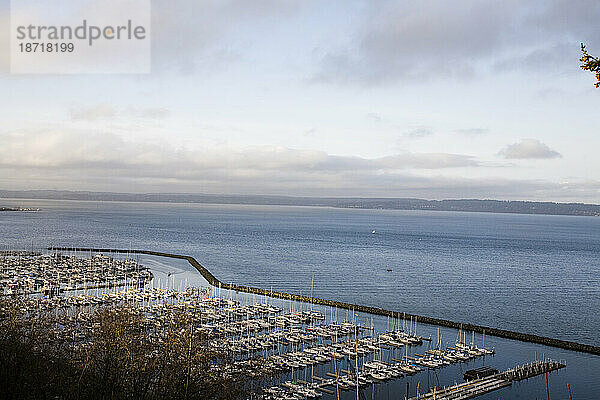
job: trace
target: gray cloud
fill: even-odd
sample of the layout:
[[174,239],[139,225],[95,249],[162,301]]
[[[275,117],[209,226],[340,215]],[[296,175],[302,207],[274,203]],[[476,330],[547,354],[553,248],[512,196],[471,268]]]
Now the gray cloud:
[[[244,35],[237,33],[251,24],[268,23],[270,18],[293,17],[300,8],[307,6],[314,2],[307,0],[212,0],[192,1],[176,0],[164,1],[152,0],[152,72],[163,72],[190,73],[220,70],[240,57],[238,49],[248,44],[243,43]],[[0,64],[0,72],[8,72],[9,68],[8,52],[9,46],[9,9],[7,4],[9,0],[0,0]],[[233,33],[237,35],[235,40],[227,36]]]
[[[555,182],[490,178],[473,179],[451,178],[441,174],[448,168],[481,166],[476,159],[463,155],[436,153],[407,153],[372,159],[357,157],[331,155],[321,151],[292,149],[273,146],[234,148],[224,146],[199,148],[195,150],[173,148],[169,145],[126,141],[115,135],[100,132],[39,130],[14,132],[0,134],[0,186],[7,189],[30,189],[53,188],[77,190],[134,191],[213,193],[313,195],[320,196],[386,196],[437,198],[454,198],[465,197],[556,200],[571,201],[596,201],[600,188],[600,182],[592,181]],[[436,173],[425,175],[424,171]]]
[[536,139],[524,139],[517,143],[511,144],[502,149],[498,154],[505,158],[510,159],[548,159],[561,157],[561,154],[553,150],[543,143]]
[[4,73],[8,73],[10,70],[10,58],[9,60],[10,52],[9,30],[10,28],[10,17],[8,11],[8,7],[3,8],[3,6],[0,0],[0,74]]
[[522,70],[541,71],[548,73],[554,73],[562,70],[566,68],[573,70],[579,70],[579,65],[576,61],[580,56],[580,43],[574,41],[567,43],[563,43],[553,44],[529,50],[524,53],[503,59],[495,63],[493,67],[496,71]]
[[[231,62],[239,58],[239,46],[248,45],[241,42],[245,37],[239,32],[244,30],[247,23],[258,24],[268,23],[270,17],[290,17],[300,8],[309,5],[312,1],[292,0],[214,0],[192,1],[173,0],[168,2],[160,1],[153,1],[152,32],[153,71],[172,71],[185,74],[217,70],[221,70]],[[227,35],[236,32],[236,41],[227,40]]]
[[441,0],[426,0],[417,2],[380,1],[376,2],[365,1],[363,23],[345,48],[333,49],[323,56],[319,69],[313,79],[323,82],[351,82],[370,85],[405,79],[468,78],[490,67],[502,70],[526,68],[544,72],[577,64],[572,58],[577,51],[578,41],[597,39],[600,34],[600,3],[593,1],[570,2],[561,0],[523,2],[512,0],[502,2],[469,0],[458,3]]
[[427,137],[433,135],[434,133],[433,129],[430,127],[422,126],[410,130],[406,132],[404,132],[401,136],[404,138],[411,139],[415,139]]

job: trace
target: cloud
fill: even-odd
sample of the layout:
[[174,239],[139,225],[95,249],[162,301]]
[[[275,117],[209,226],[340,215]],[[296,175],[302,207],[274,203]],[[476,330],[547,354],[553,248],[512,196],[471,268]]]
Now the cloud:
[[478,160],[467,155],[436,153],[403,153],[385,157],[371,158],[332,155],[322,151],[296,149],[274,146],[234,147],[222,145],[206,145],[193,148],[179,148],[163,143],[128,141],[116,135],[104,132],[69,129],[65,130],[34,130],[0,133],[0,187],[4,189],[56,189],[149,192],[310,195],[315,196],[360,196],[454,198],[474,197],[482,198],[531,199],[575,201],[596,201],[600,192],[600,181],[553,182],[532,180],[520,180],[490,177],[474,179],[446,175],[454,168],[482,168]]
[[[246,45],[243,41],[246,36],[243,31],[256,24],[263,24],[273,17],[278,18],[293,17],[298,10],[316,2],[307,0],[204,0],[200,1],[180,0],[165,1],[152,1],[152,72],[172,72],[190,74],[198,72],[218,71],[239,59]],[[9,8],[1,5],[9,0],[0,0],[0,72],[8,72],[9,24]]]
[[[283,171],[299,170],[327,174],[345,170],[371,172],[384,170],[419,169],[439,169],[479,165],[473,157],[462,155],[438,153],[405,153],[392,156],[371,159],[358,157],[332,155],[321,151],[293,149],[276,146],[253,146],[236,148],[212,145],[193,150],[175,148],[169,145],[126,141],[117,135],[105,132],[72,130],[42,130],[10,132],[0,135],[3,145],[0,149],[0,166],[20,168],[70,168],[91,169],[110,165],[111,169],[127,170],[133,168],[141,170],[147,169],[149,176],[157,172],[161,175],[176,176],[198,173],[209,170],[230,171],[237,173],[272,170]],[[178,169],[183,165],[188,165],[184,170]]]
[[5,8],[4,9],[0,3],[0,74],[4,74],[10,72],[10,42],[9,37],[10,19],[8,11],[8,7]]
[[317,133],[318,133],[318,129],[316,127],[312,127],[310,128],[305,130],[303,134],[304,134],[304,136],[313,138],[316,137]]
[[518,54],[501,60],[494,64],[493,69],[500,72],[515,70],[529,70],[534,72],[543,71],[546,73],[554,73],[566,69],[577,70],[580,66],[573,60],[578,60],[580,56],[580,43],[573,41],[565,43],[559,43],[547,45],[543,45],[539,48],[529,49],[522,54]]
[[124,118],[158,119],[164,118],[169,115],[169,110],[165,108],[135,108],[131,107],[121,110],[119,110],[109,105],[104,104],[94,105],[95,106],[75,108],[70,110],[71,119],[74,121],[93,121],[105,119]]
[[403,133],[401,136],[404,138],[411,139],[415,139],[427,137],[433,135],[434,133],[433,129],[431,127],[421,126],[408,131]]
[[70,112],[72,120],[86,120],[91,121],[101,119],[112,118],[116,116],[117,112],[112,106],[106,105],[96,105],[96,106],[85,108],[72,109]]
[[[243,32],[247,27],[249,22],[254,25],[263,24],[271,17],[281,18],[294,16],[297,10],[314,2],[303,0],[214,0],[192,1],[175,0],[167,2],[153,1],[152,36],[153,71],[171,71],[184,74],[220,70],[239,58],[245,44],[240,42],[246,36]],[[236,38],[230,37],[233,32]]]
[[500,155],[508,159],[548,159],[561,157],[561,154],[553,150],[543,143],[536,139],[522,139],[520,142],[508,145],[499,152]]
[[593,1],[536,0],[529,2],[510,0],[501,2],[469,0],[458,3],[441,0],[426,0],[415,2],[381,1],[364,1],[361,22],[346,44],[330,50],[323,55],[313,79],[320,82],[356,83],[362,85],[378,85],[401,80],[405,81],[431,79],[469,79],[484,71],[522,69],[544,72],[566,68],[577,70],[569,66],[581,40],[592,40],[600,36],[600,3]]
[[159,107],[153,108],[129,108],[123,112],[123,115],[128,116],[136,118],[153,119],[159,119],[166,118],[170,113],[168,109]]
[[375,160],[376,164],[381,167],[386,167],[390,169],[414,168],[423,169],[436,169],[480,166],[480,163],[476,161],[473,157],[462,155],[442,153],[407,153],[398,155],[380,158]]
[[322,151],[269,146],[234,147],[214,144],[193,148],[178,148],[162,143],[128,141],[114,134],[104,132],[71,129],[67,130],[27,130],[0,134],[0,182],[4,187],[59,188],[127,191],[134,187],[143,187],[152,191],[187,191],[198,192],[202,188],[217,193],[283,193],[300,195],[310,193],[352,193],[356,195],[374,193],[392,185],[397,186],[415,171],[438,171],[450,168],[479,167],[479,162],[470,156],[438,153],[404,153],[386,157],[372,158],[333,155]]
[[461,134],[471,136],[483,135],[489,132],[489,129],[483,128],[469,128],[465,129],[459,129],[452,131],[459,134]]
[[366,116],[367,120],[377,123],[379,123],[383,121],[383,120],[382,116],[376,113],[367,113]]

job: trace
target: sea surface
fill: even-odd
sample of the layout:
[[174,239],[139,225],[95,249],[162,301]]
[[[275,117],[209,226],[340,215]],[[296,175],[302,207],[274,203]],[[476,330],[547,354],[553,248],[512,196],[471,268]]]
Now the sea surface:
[[[110,247],[153,250],[192,255],[222,281],[302,294],[377,307],[541,335],[600,346],[600,217],[586,217],[444,212],[342,209],[313,207],[104,202],[0,199],[0,206],[40,207],[40,212],[0,212],[0,247],[4,249],[39,249],[49,246],[89,247]],[[600,398],[600,357],[496,339],[496,344],[504,349],[503,364],[514,365],[513,359],[524,362],[539,353],[555,353],[555,358],[567,360],[568,367],[550,385],[561,393],[554,398],[566,398],[566,383],[570,383],[580,398]],[[505,398],[543,398],[533,389],[518,390],[513,387],[481,398],[488,399]],[[541,388],[539,380],[531,382],[532,388]]]

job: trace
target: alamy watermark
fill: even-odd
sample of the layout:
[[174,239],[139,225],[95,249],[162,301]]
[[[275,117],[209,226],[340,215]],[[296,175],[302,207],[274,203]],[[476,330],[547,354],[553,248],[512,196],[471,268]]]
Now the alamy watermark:
[[11,73],[146,73],[150,72],[150,0],[11,0]]

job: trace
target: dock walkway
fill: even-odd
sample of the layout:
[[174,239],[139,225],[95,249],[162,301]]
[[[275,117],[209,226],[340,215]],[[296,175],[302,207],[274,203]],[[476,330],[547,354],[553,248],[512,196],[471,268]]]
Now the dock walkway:
[[513,381],[518,381],[554,371],[565,367],[565,364],[550,360],[548,361],[540,361],[516,367],[512,369],[487,377],[441,389],[436,389],[426,394],[411,398],[410,400],[427,400],[431,399],[442,400],[461,400],[470,399],[504,387],[511,386]]

